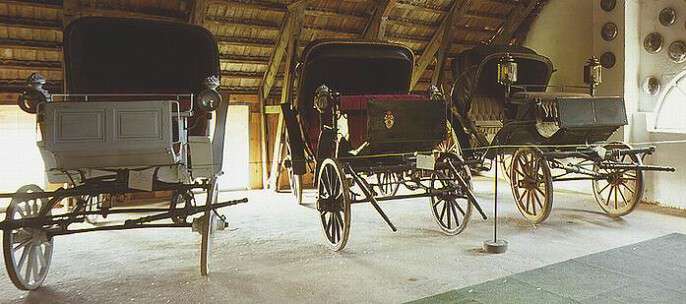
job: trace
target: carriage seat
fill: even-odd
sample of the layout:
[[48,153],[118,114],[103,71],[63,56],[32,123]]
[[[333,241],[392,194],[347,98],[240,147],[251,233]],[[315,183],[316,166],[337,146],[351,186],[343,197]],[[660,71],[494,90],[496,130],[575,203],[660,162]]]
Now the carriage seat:
[[403,101],[415,100],[419,102],[423,102],[430,101],[430,99],[423,95],[401,94],[394,94],[390,95],[360,95],[340,96],[340,110],[347,115],[348,125],[348,129],[350,136],[349,140],[353,148],[356,148],[363,144],[367,139],[367,105],[370,100],[386,102]]
[[476,122],[481,121],[499,121],[503,120],[504,116],[504,111],[503,98],[499,97],[483,96],[474,96],[471,101],[469,112],[469,116],[472,120]]

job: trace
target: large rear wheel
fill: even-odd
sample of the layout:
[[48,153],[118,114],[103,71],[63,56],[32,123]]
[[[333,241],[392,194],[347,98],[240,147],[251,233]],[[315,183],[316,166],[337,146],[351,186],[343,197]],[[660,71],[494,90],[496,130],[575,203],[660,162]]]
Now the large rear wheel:
[[[612,217],[618,217],[626,215],[632,212],[639,203],[643,196],[644,189],[643,176],[643,171],[636,169],[610,169],[600,168],[596,163],[593,168],[594,172],[600,175],[607,176],[607,179],[596,179],[592,180],[594,196],[601,209],[607,214]],[[606,163],[618,165],[643,165],[641,160],[636,154],[622,154],[615,151],[621,149],[631,149],[631,147],[623,143],[611,143],[604,147],[611,156],[606,159]]]
[[512,157],[512,162],[510,168],[510,182],[516,205],[521,214],[529,221],[534,224],[540,223],[547,219],[552,209],[553,197],[552,178],[549,166],[541,151],[535,148],[519,148]]
[[326,159],[321,165],[318,176],[318,194],[316,207],[319,212],[323,233],[330,248],[335,251],[339,251],[344,248],[348,240],[350,231],[351,205],[350,193],[348,181],[341,165],[338,161],[331,159]]
[[[3,252],[6,269],[11,281],[19,290],[34,290],[41,286],[47,275],[51,262],[53,250],[53,240],[42,227],[32,226],[23,226],[18,228],[3,230]],[[14,220],[44,217],[51,214],[52,206],[48,206],[48,198],[42,198],[28,199],[19,197],[14,197],[6,211],[6,222]],[[17,192],[19,194],[44,192],[38,185],[27,185],[20,188]]]

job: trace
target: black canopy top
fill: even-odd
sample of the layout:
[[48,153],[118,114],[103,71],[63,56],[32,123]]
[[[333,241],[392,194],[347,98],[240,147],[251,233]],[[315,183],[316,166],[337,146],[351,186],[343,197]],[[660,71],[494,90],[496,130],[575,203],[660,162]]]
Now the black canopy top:
[[455,87],[454,98],[465,98],[464,94],[472,94],[494,96],[503,96],[504,88],[497,81],[497,62],[508,52],[518,64],[518,80],[515,85],[532,86],[527,88],[528,91],[544,91],[553,71],[553,64],[547,57],[540,55],[528,48],[520,46],[492,45],[486,45],[473,48],[460,53],[453,59],[452,70],[455,81]]
[[411,50],[403,45],[383,42],[340,40],[319,40],[311,43],[306,47],[302,55],[298,94],[298,108],[302,111],[307,111],[312,108],[313,94],[320,85],[324,84],[333,90],[345,95],[392,94],[404,94],[409,92],[414,62],[414,56]]
[[217,44],[211,33],[202,27],[187,24],[131,19],[96,17],[84,17],[74,21],[64,30],[64,55],[67,90],[73,94],[182,94],[198,93],[201,89],[203,80],[210,76],[220,76],[219,58]]

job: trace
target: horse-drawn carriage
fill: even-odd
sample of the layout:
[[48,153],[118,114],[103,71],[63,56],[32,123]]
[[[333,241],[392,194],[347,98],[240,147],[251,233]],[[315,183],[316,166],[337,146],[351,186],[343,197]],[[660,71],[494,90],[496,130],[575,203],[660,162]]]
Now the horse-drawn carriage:
[[[39,149],[44,160],[47,178],[50,183],[67,185],[54,191],[46,191],[35,185],[22,186],[16,193],[0,195],[12,199],[0,227],[3,231],[3,254],[8,275],[17,288],[27,290],[38,288],[43,282],[50,266],[55,236],[94,231],[146,228],[187,227],[201,233],[200,269],[203,275],[207,274],[211,240],[214,231],[224,229],[227,224],[225,217],[218,214],[216,209],[245,202],[241,200],[218,203],[218,179],[221,174],[224,134],[228,106],[217,92],[219,69],[217,45],[212,35],[203,28],[189,25],[135,20],[103,18],[81,18],[70,24],[64,32],[64,53],[67,95],[51,95],[42,87],[46,80],[35,73],[29,79],[29,83],[18,102],[21,108],[36,115]],[[118,206],[113,202],[123,195],[146,191],[169,191],[173,193],[169,207],[151,208],[137,208]],[[138,213],[142,216],[122,221],[109,221],[98,226],[78,225],[90,218]],[[60,212],[55,206],[74,203],[72,210]],[[209,136],[210,118],[214,115],[214,136]],[[205,193],[206,198],[196,200],[196,192]]]
[[[393,231],[397,230],[379,206],[379,201],[421,197],[430,197],[430,211],[444,234],[457,235],[465,228],[474,207],[484,216],[471,190],[471,175],[459,153],[447,114],[447,103],[438,91],[432,90],[423,95],[410,94],[410,83],[414,62],[413,53],[407,48],[397,44],[377,42],[331,40],[313,42],[305,48],[298,72],[299,76],[295,103],[281,105],[285,119],[288,154],[285,164],[290,174],[291,185],[298,201],[302,201],[303,175],[308,172],[314,173],[317,192],[316,206],[327,242],[333,250],[341,250],[346,244],[350,230],[351,204],[369,202],[380,214]],[[410,191],[398,193],[401,186]]]
[[594,91],[602,81],[602,68],[597,59],[593,58],[587,62],[584,70],[587,93],[548,92],[548,83],[554,70],[550,60],[530,49],[518,46],[481,46],[460,53],[453,61],[453,71],[455,82],[452,94],[454,123],[466,160],[473,160],[473,170],[485,169],[484,160],[506,155],[502,163],[510,183],[517,207],[526,219],[539,224],[549,216],[553,201],[552,181],[591,180],[595,198],[602,210],[611,216],[622,216],[631,212],[641,199],[644,191],[643,171],[673,171],[674,168],[644,165],[642,159],[655,151],[654,147],[633,148],[622,142],[606,142],[618,128],[628,124],[623,97],[598,97]]

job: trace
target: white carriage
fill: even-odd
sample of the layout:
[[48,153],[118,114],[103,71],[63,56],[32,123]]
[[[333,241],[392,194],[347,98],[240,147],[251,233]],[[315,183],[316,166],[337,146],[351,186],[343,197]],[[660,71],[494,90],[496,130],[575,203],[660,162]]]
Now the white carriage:
[[[203,28],[189,25],[159,22],[108,18],[80,18],[68,26],[64,33],[66,87],[69,94],[52,95],[42,88],[46,80],[38,74],[32,74],[17,104],[24,110],[36,114],[39,149],[44,161],[49,182],[66,185],[54,191],[46,191],[35,185],[22,186],[16,193],[0,195],[12,199],[0,227],[3,231],[3,254],[8,275],[17,288],[27,290],[39,288],[47,275],[55,236],[94,231],[145,228],[190,228],[201,233],[200,266],[202,275],[207,275],[211,233],[227,226],[226,218],[217,213],[217,209],[245,202],[245,199],[219,203],[217,178],[221,175],[224,135],[228,107],[216,90],[219,85],[219,63],[217,45],[211,34]],[[117,197],[127,194],[148,191],[169,191],[173,193],[168,208],[123,208],[113,204]],[[93,226],[73,225],[114,214],[132,214],[141,213],[139,217]],[[73,209],[59,213],[55,207],[68,201],[73,202]],[[205,199],[196,201],[197,193],[204,193]],[[214,125],[213,136],[209,134],[211,121]]]

